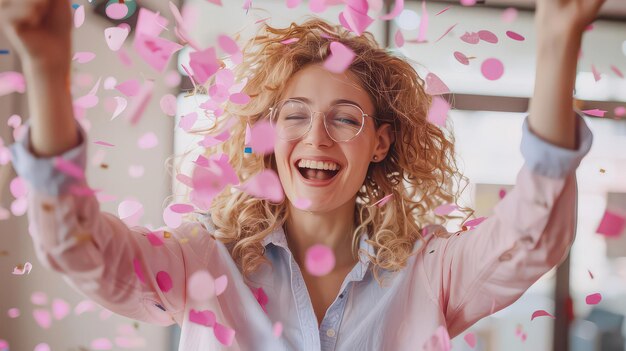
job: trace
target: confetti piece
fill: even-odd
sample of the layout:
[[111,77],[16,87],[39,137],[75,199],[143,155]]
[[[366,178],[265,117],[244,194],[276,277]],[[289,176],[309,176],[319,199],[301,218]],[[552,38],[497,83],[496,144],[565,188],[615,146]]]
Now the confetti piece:
[[21,216],[25,214],[27,210],[28,204],[27,198],[26,197],[22,197],[17,199],[12,202],[10,207],[11,213],[15,216]]
[[95,95],[90,94],[77,98],[74,102],[74,106],[80,108],[85,109],[89,109],[94,107],[98,104],[99,100],[99,98]]
[[624,78],[624,75],[621,70],[617,67],[613,65],[610,65],[611,70],[619,77],[622,78]]
[[141,265],[141,263],[138,258],[134,258],[133,261],[134,272],[141,283],[145,284],[146,283],[145,279]]
[[429,122],[433,124],[441,127],[445,127],[448,113],[450,109],[449,103],[444,99],[438,96],[436,96],[432,99],[432,103],[429,110],[427,118]]
[[438,76],[431,72],[427,74],[425,78],[426,86],[426,93],[430,95],[440,95],[449,93],[450,91],[448,87]]
[[518,11],[516,8],[510,7],[503,11],[501,18],[503,22],[508,23],[515,21],[518,15]]
[[431,337],[424,343],[423,348],[424,351],[447,351],[451,350],[452,346],[448,332],[445,326],[439,326],[435,331]]
[[472,332],[468,332],[464,337],[465,342],[469,345],[471,349],[475,348],[477,340],[476,339],[476,335]]
[[198,118],[197,112],[193,112],[181,117],[178,126],[186,132],[188,132],[192,129]]
[[154,233],[150,233],[146,235],[146,237],[152,246],[157,247],[161,246],[164,244],[163,240]]
[[83,180],[85,177],[84,172],[82,168],[71,162],[60,157],[54,157],[53,161],[54,163],[54,167],[61,172],[79,180]]
[[251,99],[250,98],[247,94],[243,93],[234,93],[236,94],[232,94],[229,99],[232,103],[240,105],[245,105],[249,103]]
[[594,79],[597,83],[601,78],[601,75],[599,71],[597,69],[593,63],[591,66],[593,77],[594,75]]
[[299,41],[299,38],[290,38],[285,40],[284,40],[280,42],[281,44],[288,45]]
[[156,280],[158,285],[161,290],[162,291],[166,293],[172,289],[173,285],[171,276],[166,272],[164,271],[159,271],[156,276]]
[[419,25],[417,41],[420,42],[426,42],[426,35],[428,27],[429,21],[428,13],[426,9],[426,2],[423,0],[422,3],[422,16]]
[[40,327],[44,329],[49,329],[51,325],[52,321],[50,313],[48,310],[40,309],[37,309],[33,310],[33,316],[35,320]]
[[191,309],[189,315],[189,320],[194,323],[205,326],[209,327],[213,327],[216,323],[216,318],[214,313],[210,311],[206,310],[200,311],[196,311],[195,309]]
[[10,51],[7,49],[0,49],[0,55],[6,55],[10,54]]
[[174,229],[179,227],[182,223],[182,214],[174,212],[168,207],[164,209],[162,216],[165,224],[170,228]]
[[601,302],[602,298],[602,295],[599,293],[594,293],[586,296],[586,304],[591,305],[596,305]]
[[456,23],[448,28],[436,41],[435,39],[435,43],[439,42],[439,41],[450,33],[458,24],[459,23]]
[[603,217],[596,231],[596,233],[604,235],[613,238],[619,236],[623,232],[626,225],[626,219],[621,215],[608,210],[605,210]]
[[331,42],[330,47],[331,54],[329,56],[325,61],[323,65],[324,68],[331,72],[339,74],[343,73],[350,65],[353,61],[355,56],[354,52],[349,48],[342,44],[338,42]]
[[116,27],[110,27],[105,29],[104,32],[105,40],[109,49],[115,52],[120,50],[128,36],[130,32],[128,28],[121,26]]
[[590,116],[600,117],[604,117],[607,111],[598,109],[594,109],[590,110],[583,110],[582,112]]
[[208,271],[201,270],[193,273],[189,279],[187,286],[187,290],[189,297],[196,301],[201,302],[207,301],[214,297],[216,289],[215,286],[215,281]]
[[34,351],[51,351],[50,346],[48,344],[44,343],[40,343],[35,346]]
[[447,7],[435,14],[435,16],[440,16],[438,15],[442,14],[447,11],[452,7],[449,6]]
[[96,307],[95,303],[93,301],[89,300],[82,300],[75,306],[74,310],[74,314],[76,315],[80,315],[87,312],[95,311]]
[[112,3],[107,6],[105,11],[107,16],[111,19],[116,20],[120,20],[127,16],[129,11],[127,5],[122,2],[123,3]]
[[[19,317],[20,315],[21,314],[19,309],[17,308],[10,308],[7,312],[8,317],[13,319]],[[0,349],[1,351],[1,347]]]
[[463,53],[456,51],[455,50],[454,55],[455,59],[460,63],[464,65],[469,65],[469,60]]
[[20,275],[29,274],[32,269],[32,264],[29,262],[24,263],[26,264],[15,266],[12,273],[14,275]]
[[26,183],[22,178],[18,176],[12,179],[9,185],[9,189],[12,195],[16,198],[18,198],[23,197],[27,195],[28,191]]
[[0,351],[9,351],[9,344],[6,340],[2,339],[0,339]]
[[111,118],[111,121],[115,119],[121,115],[127,107],[128,105],[128,100],[122,97],[113,97],[114,100],[116,105],[115,109]]
[[132,125],[136,125],[141,119],[146,108],[152,97],[153,90],[155,85],[154,80],[146,80],[141,87],[140,91],[138,92],[137,96],[129,107],[126,113]]
[[158,138],[155,133],[151,132],[147,132],[137,140],[137,145],[139,148],[144,150],[153,148],[157,146],[158,144]]
[[77,62],[81,64],[90,62],[91,61],[96,58],[96,54],[92,52],[76,52],[73,57],[72,60]]
[[616,117],[622,117],[626,115],[626,107],[620,106],[619,106],[614,109],[614,113]]
[[492,32],[487,30],[480,30],[478,33],[478,35],[479,39],[489,43],[495,44],[498,43],[498,39],[496,35]]
[[402,30],[397,30],[395,35],[394,36],[394,42],[396,46],[396,47],[400,48],[403,47],[405,42],[404,37],[401,31]]
[[335,258],[333,253],[331,249],[324,245],[320,244],[316,244],[307,249],[306,253],[305,262],[305,266],[307,270],[311,275],[318,276],[323,276],[331,272],[335,265]]
[[190,67],[193,71],[194,78],[198,84],[202,85],[212,76],[217,72],[220,67],[220,63],[218,61],[215,50],[215,49],[211,47],[202,51],[198,51],[190,53]]
[[18,72],[9,71],[0,73],[0,96],[7,95],[16,92],[20,93],[24,93],[26,88],[25,80],[22,74]]
[[95,144],[108,147],[113,147],[116,145],[103,141],[95,141],[94,144]]
[[140,82],[136,79],[132,79],[123,82],[115,86],[115,89],[119,91],[123,94],[127,96],[132,97],[138,95],[141,86]]
[[277,174],[271,169],[266,169],[255,175],[239,186],[237,188],[250,195],[259,198],[268,200],[274,203],[281,203],[284,199],[284,194],[283,189]]
[[52,303],[52,314],[55,320],[61,320],[67,316],[70,312],[70,306],[67,302],[62,299],[58,298],[55,298]]
[[95,339],[90,343],[90,347],[95,350],[110,350],[114,347],[113,346],[110,340],[106,338],[97,338],[99,339]]
[[463,41],[469,44],[478,44],[480,41],[480,37],[478,33],[474,32],[466,32],[459,38]]
[[525,39],[525,37],[515,32],[511,31],[507,31],[506,34],[509,38],[518,41],[524,41]]
[[232,55],[236,54],[240,52],[240,50],[235,40],[233,40],[230,36],[224,35],[223,34],[218,36],[218,44],[221,49],[228,54]]
[[123,220],[127,225],[132,226],[137,225],[140,218],[144,213],[143,205],[139,202],[134,200],[124,200],[119,204],[118,209],[118,214],[119,218]]
[[167,115],[170,116],[174,116],[176,115],[177,107],[177,101],[176,97],[172,94],[166,94],[161,98],[160,103],[161,110]]
[[590,270],[588,268],[588,273],[591,279],[594,279],[594,276]]
[[145,171],[144,167],[141,165],[130,165],[128,169],[128,173],[131,178],[136,178],[134,179],[140,178],[144,175]]
[[476,0],[460,0],[461,5],[466,6],[474,6],[476,4]]
[[260,287],[257,289],[250,288],[255,298],[265,313],[267,313],[266,306],[269,301],[268,297],[263,288]]
[[85,18],[85,10],[84,6],[81,5],[75,10],[74,15],[74,24],[75,28],[79,28],[84,24]]
[[281,322],[275,322],[273,326],[273,334],[275,338],[279,338],[282,334],[283,330],[283,326]]
[[[359,3],[353,1],[352,3],[347,5],[344,10],[340,13],[339,18],[339,23],[347,29],[353,32],[358,36],[359,36],[375,21],[367,15],[367,4],[364,0]],[[352,7],[356,5],[359,7]]]
[[498,195],[500,199],[502,199],[506,196],[507,192],[505,189],[500,189]]
[[274,128],[268,120],[262,120],[255,123],[251,128],[250,141],[249,146],[251,146],[255,153],[265,155],[273,152],[276,138],[276,134]]
[[435,208],[434,211],[435,214],[441,216],[445,216],[449,214],[458,208],[457,205],[453,204],[444,204]]
[[216,337],[219,342],[226,346],[231,346],[233,341],[234,341],[235,331],[232,329],[218,323],[215,323],[214,328],[215,337]]
[[370,206],[376,206],[381,207],[385,205],[393,196],[393,193],[385,196]]
[[537,310],[533,312],[531,319],[531,321],[538,317],[549,317],[553,319],[555,319],[555,317],[548,312],[544,310]]
[[473,219],[466,222],[463,225],[467,227],[472,228],[476,227],[489,217],[479,217],[474,219]]
[[307,209],[311,206],[312,202],[311,200],[303,198],[297,198],[295,202],[294,200],[293,206],[297,208],[302,210],[306,210]]
[[503,76],[504,70],[504,66],[501,61],[495,58],[490,58],[482,62],[481,68],[481,72],[485,78],[492,81],[497,80]]
[[226,275],[223,275],[214,280],[215,290],[215,295],[218,296],[222,294],[225,290],[227,287],[228,283],[228,279]]
[[163,38],[137,33],[133,44],[133,48],[146,63],[158,72],[163,72],[173,54],[183,48],[183,46]]

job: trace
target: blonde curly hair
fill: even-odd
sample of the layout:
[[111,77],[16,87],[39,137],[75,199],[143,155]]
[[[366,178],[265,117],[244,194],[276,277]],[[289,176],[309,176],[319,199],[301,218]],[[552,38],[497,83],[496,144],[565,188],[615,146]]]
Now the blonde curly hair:
[[[360,235],[367,235],[366,241],[374,248],[375,255],[366,254],[374,268],[374,276],[379,279],[380,270],[396,272],[405,266],[418,240],[424,240],[420,232],[426,224],[442,224],[446,218],[434,214],[432,210],[439,205],[457,201],[462,189],[453,192],[465,177],[458,171],[454,155],[454,140],[450,130],[447,136],[445,131],[427,121],[431,97],[425,92],[424,82],[406,59],[396,57],[380,47],[370,32],[357,36],[342,27],[330,24],[314,16],[301,24],[292,23],[288,28],[276,28],[264,23],[259,31],[243,48],[243,62],[233,69],[236,79],[249,78],[242,91],[252,98],[247,105],[226,104],[225,112],[207,132],[216,135],[226,128],[230,128],[231,136],[226,142],[206,150],[206,156],[222,151],[229,156],[231,164],[242,182],[267,168],[277,171],[273,155],[244,154],[245,127],[268,117],[269,108],[277,102],[290,77],[307,65],[323,62],[330,54],[330,42],[337,41],[353,50],[356,56],[348,69],[355,74],[373,101],[377,127],[384,123],[390,123],[396,139],[384,160],[370,165],[362,186],[358,193],[355,217],[358,221],[352,236],[352,255],[357,258]],[[289,215],[287,201],[276,204],[227,187],[211,202],[210,219],[218,230],[212,235],[229,247],[232,256],[245,277],[257,270],[262,263],[270,263],[264,256],[263,238],[284,224]],[[391,201],[381,207],[372,205],[388,194],[393,194]],[[290,38],[290,44],[280,43]]]

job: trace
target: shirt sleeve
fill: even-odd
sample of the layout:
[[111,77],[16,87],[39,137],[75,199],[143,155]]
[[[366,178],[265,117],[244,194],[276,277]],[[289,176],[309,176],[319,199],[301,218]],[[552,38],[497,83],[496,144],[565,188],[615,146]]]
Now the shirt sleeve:
[[[85,180],[59,171],[55,165],[54,158],[37,158],[30,150],[30,130],[27,130],[23,139],[10,146],[14,167],[29,186],[28,203],[29,232],[33,240],[37,256],[44,266],[61,273],[68,282],[85,295],[111,311],[138,320],[161,325],[180,324],[184,315],[186,278],[185,265],[191,260],[207,262],[215,250],[214,239],[199,222],[184,222],[178,229],[152,231],[142,227],[129,227],[116,216],[101,211],[97,199],[89,189]],[[81,139],[78,146],[58,156],[84,170],[86,161],[86,133],[80,128]]]
[[453,235],[447,239],[433,236],[427,242],[421,258],[427,279],[434,298],[440,305],[451,337],[458,335],[477,321],[513,303],[535,282],[545,273],[564,260],[574,239],[576,224],[577,195],[575,171],[581,160],[589,152],[593,137],[583,118],[577,114],[577,146],[575,150],[564,149],[542,140],[529,129],[527,119],[524,123],[521,150],[526,162],[517,175],[515,187],[495,206],[492,215],[472,230]]

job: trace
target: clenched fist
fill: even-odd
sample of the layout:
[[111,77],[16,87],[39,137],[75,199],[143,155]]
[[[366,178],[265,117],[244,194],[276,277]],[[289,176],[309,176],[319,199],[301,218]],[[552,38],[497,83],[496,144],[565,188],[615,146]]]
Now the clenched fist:
[[71,6],[69,0],[0,0],[0,26],[4,30],[15,50],[21,58],[24,64],[33,64],[51,69],[64,68],[69,68],[71,59],[71,29],[72,23]]

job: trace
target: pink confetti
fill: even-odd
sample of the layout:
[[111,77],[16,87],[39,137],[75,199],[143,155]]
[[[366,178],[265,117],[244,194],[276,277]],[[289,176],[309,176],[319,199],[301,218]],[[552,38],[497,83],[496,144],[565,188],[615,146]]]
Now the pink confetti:
[[136,79],[132,79],[123,82],[114,87],[123,94],[130,97],[135,96],[138,94],[141,86],[140,82]]
[[460,0],[461,5],[466,6],[474,6],[476,4],[476,0]]
[[186,132],[188,132],[192,129],[198,118],[198,116],[196,112],[192,112],[182,117],[181,118],[178,126]]
[[548,312],[544,310],[535,310],[537,311],[533,312],[531,319],[531,321],[538,317],[549,317],[553,319],[555,319],[555,317]]
[[284,199],[284,194],[282,186],[278,177],[274,170],[270,169],[266,169],[253,176],[244,183],[237,187],[244,192],[252,196],[263,199],[266,199],[274,203],[281,203]]
[[85,178],[84,171],[80,167],[75,164],[60,157],[56,157],[52,160],[54,160],[54,164],[55,168],[61,172],[66,174],[74,178],[81,180]]
[[447,7],[435,14],[435,16],[440,16],[438,15],[442,14],[447,11],[452,7],[449,6]]
[[33,316],[35,320],[40,327],[44,329],[49,329],[51,325],[52,321],[50,313],[48,310],[40,309],[37,309],[33,310]]
[[133,261],[133,265],[135,273],[140,282],[144,284],[146,283],[141,264],[140,260],[136,258],[134,258]]
[[123,220],[127,225],[132,226],[137,225],[140,218],[144,213],[143,205],[139,202],[134,200],[124,200],[119,204],[118,209],[118,214],[119,218]]
[[393,196],[393,193],[392,193],[385,196],[376,202],[371,206],[374,206],[383,207],[384,205],[390,201]]
[[466,32],[459,38],[463,41],[469,44],[478,44],[480,41],[480,37],[478,33],[474,32]]
[[35,346],[34,351],[51,351],[50,346],[48,344],[44,343],[40,343]]
[[89,109],[94,107],[98,104],[99,100],[98,96],[91,94],[90,94],[77,98],[74,102],[74,106],[77,107],[84,109]]
[[222,294],[225,290],[227,287],[228,283],[228,279],[226,275],[223,275],[214,280],[215,288],[215,295],[218,296]]
[[511,31],[507,31],[506,34],[508,37],[514,40],[519,41],[524,41],[525,39],[525,37],[515,32]]
[[498,194],[499,198],[499,199],[503,199],[506,196],[507,192],[505,189],[500,189]]
[[170,208],[173,212],[183,214],[189,213],[194,211],[194,207],[192,205],[186,204],[174,204],[170,205]]
[[426,9],[426,2],[423,0],[422,3],[422,16],[419,25],[418,33],[418,37],[417,38],[418,42],[426,42],[426,35],[428,27],[429,21],[428,13]]
[[8,72],[0,72],[0,96],[7,95],[16,92],[20,93],[24,93],[26,89],[26,85],[25,80],[22,74],[18,72],[6,71]]
[[586,296],[586,304],[591,305],[596,305],[601,302],[602,298],[602,295],[599,293],[594,293]]
[[19,317],[20,315],[21,314],[19,309],[17,308],[10,308],[7,312],[8,317],[13,319]]
[[95,141],[94,144],[95,144],[108,147],[113,147],[116,145],[103,141]]
[[166,293],[172,289],[173,285],[172,279],[170,275],[167,272],[163,271],[159,271],[156,276],[156,280],[159,287],[164,293]]
[[28,191],[26,183],[22,178],[18,176],[12,179],[9,185],[9,189],[12,195],[16,198],[18,198],[23,197],[27,195]]
[[435,214],[441,216],[445,216],[449,214],[458,208],[457,205],[453,204],[444,204],[435,208],[434,211]]
[[86,312],[90,312],[95,311],[96,307],[95,303],[93,301],[89,300],[83,300],[77,304],[74,309],[74,314],[76,315],[80,315]]
[[141,165],[130,165],[128,169],[128,173],[131,178],[140,178],[144,175],[145,171],[144,167]]
[[208,271],[201,270],[193,273],[189,279],[187,286],[187,290],[188,294],[193,300],[198,301],[207,301],[215,296],[215,281]]
[[607,210],[606,209],[603,217],[596,231],[596,233],[604,235],[608,237],[616,237],[620,236],[623,232],[626,225],[626,219],[620,214]]
[[189,320],[194,323],[205,326],[210,327],[214,327],[216,323],[216,318],[215,314],[211,311],[205,310],[201,311],[197,311],[191,308],[189,315]]
[[154,233],[150,233],[146,235],[146,237],[152,246],[157,247],[161,246],[164,244],[163,240]]
[[95,339],[90,343],[90,347],[95,350],[110,350],[114,347],[113,346],[110,340],[106,338],[97,338],[99,339]]
[[488,218],[486,217],[479,217],[474,219],[473,219],[466,222],[463,225],[467,227],[472,228],[476,227],[480,224],[485,220]]
[[624,75],[620,69],[614,65],[610,65],[611,70],[619,77],[622,78],[624,78]]
[[75,28],[79,28],[84,24],[85,18],[85,9],[83,5],[81,5],[75,10],[74,15],[74,24]]
[[288,45],[299,41],[299,38],[288,38],[290,39],[286,39],[280,42],[281,44]]
[[257,289],[250,288],[255,298],[265,313],[267,313],[266,306],[269,301],[267,295],[264,291],[262,287],[260,287]]
[[106,15],[111,19],[116,20],[120,20],[127,16],[128,12],[128,7],[123,3],[112,3],[106,7]]
[[22,197],[17,199],[12,202],[10,207],[11,213],[15,216],[21,216],[25,214],[27,210],[28,206],[28,202],[26,197]]
[[130,30],[124,27],[119,26],[117,27],[110,27],[105,29],[104,32],[105,40],[110,50],[115,51],[120,50],[128,36],[130,32]]
[[456,23],[448,28],[436,41],[435,39],[435,43],[439,42],[442,39],[450,33],[458,24],[459,23]]
[[174,116],[176,115],[177,107],[177,101],[176,97],[172,94],[166,94],[161,98],[160,103],[161,110],[167,115],[170,116]]
[[323,276],[331,272],[335,265],[335,258],[333,253],[331,249],[324,245],[320,244],[316,244],[306,250],[305,267],[309,273],[315,276]]
[[597,83],[601,78],[601,75],[594,64],[591,65],[591,66],[593,77],[594,75],[594,79]]
[[455,50],[454,55],[455,59],[460,63],[464,65],[469,65],[469,60],[463,53],[456,51]]
[[[360,36],[374,21],[372,18],[367,15],[367,8],[365,8],[367,3],[363,1],[359,3],[353,2],[346,7],[339,15],[339,21],[342,26]],[[354,8],[352,5],[363,6]],[[365,6],[361,5],[365,3]]]
[[218,38],[218,44],[222,50],[228,54],[233,55],[239,53],[240,50],[235,40],[234,40],[230,37],[226,35],[219,35]]
[[163,72],[173,54],[184,47],[172,41],[155,36],[151,36],[138,33],[132,46],[142,59],[158,72]]
[[598,117],[604,117],[607,111],[598,109],[593,109],[591,110],[583,110],[582,112],[586,114],[586,115]]
[[39,291],[32,293],[30,298],[31,302],[35,305],[42,306],[47,304],[48,302],[48,297],[46,293]]
[[283,326],[281,322],[275,322],[273,326],[273,333],[274,337],[279,338],[282,334],[283,330]]
[[496,35],[492,32],[487,30],[480,30],[478,33],[478,37],[482,40],[486,42],[494,44],[498,43],[498,39]]
[[226,346],[231,346],[233,341],[234,341],[235,331],[232,329],[218,323],[215,323],[214,328],[214,330],[215,336],[220,343]]
[[312,202],[310,199],[303,198],[299,198],[293,203],[294,207],[295,207],[302,210],[306,210],[307,209],[311,206]]
[[150,149],[156,147],[158,144],[158,139],[156,135],[152,132],[147,132],[137,140],[137,146],[141,149]]
[[476,337],[476,335],[472,332],[468,332],[464,337],[465,342],[469,345],[471,349],[475,348],[477,342]]
[[438,96],[435,96],[432,101],[427,117],[428,121],[435,125],[442,127],[445,127],[448,113],[450,109],[449,103],[444,99]]
[[405,42],[404,37],[401,31],[402,30],[397,30],[395,35],[394,36],[394,40],[396,47],[400,48],[403,47]]
[[449,93],[450,91],[448,87],[438,76],[431,72],[427,74],[425,78],[426,88],[426,93],[430,95],[440,95]]
[[216,53],[214,48],[210,47],[205,50],[201,51],[192,52],[190,55],[190,66],[193,71],[193,75],[198,84],[202,85],[212,76],[219,70],[220,64],[217,58]]
[[236,93],[231,95],[229,100],[233,103],[235,104],[242,105],[248,104],[250,102],[250,98],[247,94],[243,93]]
[[503,22],[508,23],[515,21],[518,15],[518,10],[515,8],[511,7],[504,10],[501,17]]
[[91,61],[96,58],[96,54],[92,52],[76,52],[73,57],[72,60],[77,62],[81,64],[90,62]]
[[504,71],[504,67],[503,63],[499,60],[495,58],[489,58],[484,61],[481,66],[481,71],[483,75],[486,79],[494,81],[502,77]]
[[15,275],[20,275],[29,274],[32,269],[32,264],[29,262],[27,262],[21,267],[18,266],[14,267],[12,274]]
[[447,351],[451,350],[452,346],[448,332],[445,326],[439,326],[430,338],[430,339],[425,342],[423,346],[423,351]]
[[180,227],[182,223],[182,214],[174,212],[168,207],[164,209],[162,217],[166,226],[173,229]]
[[250,145],[254,153],[261,154],[268,154],[273,152],[276,138],[275,130],[269,121],[265,120],[262,120],[257,122],[252,126],[251,131],[251,136]]
[[331,72],[339,74],[343,73],[350,65],[353,61],[355,56],[354,52],[349,48],[342,44],[338,42],[331,42],[330,47],[331,54],[325,61],[323,65],[325,69]]
[[626,107],[620,106],[619,106],[614,109],[614,113],[616,117],[622,117],[626,115]]
[[0,351],[9,351],[9,344],[6,340],[2,339],[0,339]]
[[61,320],[67,316],[70,312],[70,305],[64,300],[59,298],[55,298],[53,301],[52,306],[52,313],[54,317],[54,319],[59,320]]

